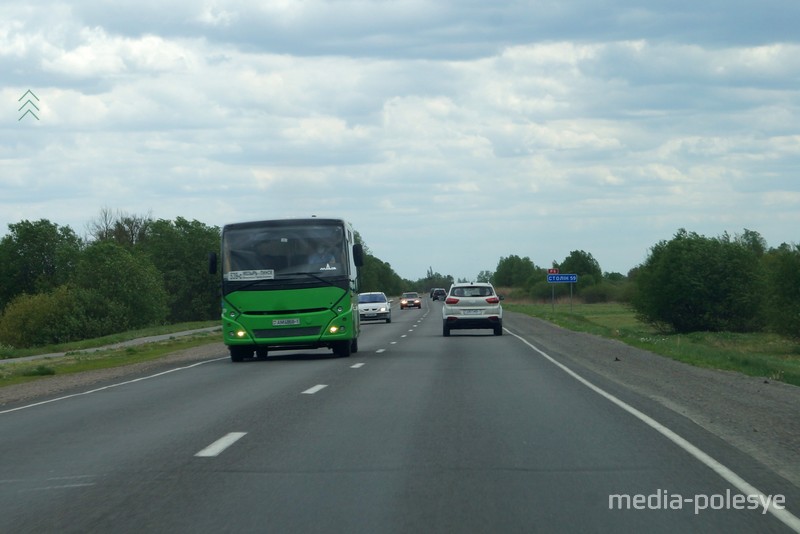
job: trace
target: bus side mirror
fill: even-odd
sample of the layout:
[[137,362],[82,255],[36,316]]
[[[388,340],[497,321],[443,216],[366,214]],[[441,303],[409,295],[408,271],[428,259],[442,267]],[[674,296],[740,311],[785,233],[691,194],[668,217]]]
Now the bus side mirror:
[[357,243],[353,245],[353,257],[356,267],[362,267],[364,263],[363,251],[363,247],[361,243]]
[[208,254],[208,264],[209,274],[216,274],[217,270],[217,254],[214,252],[212,252]]

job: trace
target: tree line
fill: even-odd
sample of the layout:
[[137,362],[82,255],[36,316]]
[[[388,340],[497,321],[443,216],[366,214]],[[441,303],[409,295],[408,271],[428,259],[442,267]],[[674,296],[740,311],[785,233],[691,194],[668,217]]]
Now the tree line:
[[[45,219],[10,224],[8,233],[0,239],[0,347],[22,348],[71,342],[150,326],[219,319],[220,310],[220,279],[208,273],[208,253],[220,249],[220,228],[179,217],[173,221],[118,212],[103,208],[97,218],[87,223],[87,236],[81,237],[70,226],[62,226]],[[365,265],[358,271],[361,291],[383,291],[396,296],[411,287],[412,282],[401,278],[388,263],[373,256],[357,232],[356,239],[365,246]]]
[[218,280],[208,275],[207,253],[219,249],[219,228],[178,217],[173,221],[103,211],[99,218],[90,223],[88,237],[80,237],[68,226],[61,226],[45,219],[10,224],[8,233],[0,241],[0,344],[16,348],[55,344],[91,338],[161,324],[208,320],[220,316]]
[[[173,221],[102,210],[97,218],[89,223],[86,237],[80,237],[68,226],[60,226],[45,219],[9,224],[9,232],[0,241],[0,345],[18,348],[75,341],[154,325],[211,320],[219,318],[219,278],[207,274],[207,254],[220,248],[220,228],[178,217]],[[507,290],[510,296],[542,300],[573,294],[585,302],[617,301],[630,304],[643,321],[676,332],[707,331],[770,331],[793,337],[800,335],[800,246],[784,244],[771,249],[757,232],[746,230],[733,238],[727,234],[711,238],[681,229],[670,239],[653,245],[645,262],[624,274],[603,272],[593,255],[580,249],[546,267],[537,266],[529,257],[501,257],[494,271],[481,271],[476,278]],[[414,281],[400,277],[388,263],[374,256],[357,232],[355,239],[365,247],[365,264],[359,271],[360,291],[382,291],[392,296],[411,289],[423,292],[436,287],[448,288],[455,280],[430,268],[424,278]],[[580,276],[574,286],[546,282],[549,267]]]
[[[561,263],[553,262],[551,267],[566,273],[579,274],[578,281],[572,290],[586,302],[616,301],[630,304],[641,320],[665,331],[680,333],[703,331],[757,332],[767,331],[794,338],[800,337],[800,246],[786,243],[770,249],[758,232],[745,229],[741,235],[708,237],[681,229],[669,240],[662,240],[652,247],[645,261],[625,274],[604,272],[592,255],[584,251],[572,251]],[[495,285],[512,288],[520,295],[535,299],[545,299],[565,295],[570,289],[567,284],[549,284],[546,280],[547,268],[536,266],[528,257],[510,256],[501,258],[491,280]]]

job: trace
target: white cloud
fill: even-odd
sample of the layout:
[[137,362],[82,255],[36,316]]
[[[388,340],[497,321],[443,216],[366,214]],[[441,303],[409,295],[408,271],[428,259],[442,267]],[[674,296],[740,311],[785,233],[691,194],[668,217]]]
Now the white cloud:
[[[646,9],[558,3],[338,2],[178,1],[165,11],[161,2],[123,0],[113,5],[95,1],[0,8],[0,66],[8,76],[0,116],[8,126],[0,131],[0,225],[42,217],[79,228],[103,205],[164,218],[193,217],[207,223],[314,213],[351,217],[372,250],[407,278],[421,277],[428,268],[468,278],[510,253],[530,256],[542,265],[579,247],[610,263],[602,268],[625,272],[645,257],[647,248],[682,227],[711,234],[748,228],[762,232],[770,245],[792,240],[797,215],[800,89],[800,52],[795,34],[777,24],[774,36],[754,30],[748,19],[775,16],[765,7],[760,14],[747,6],[705,5],[682,11],[653,6]],[[16,99],[30,87],[41,97],[41,121],[18,121]],[[461,249],[463,232],[487,249],[479,261]],[[409,242],[424,253],[417,257],[396,254]]]

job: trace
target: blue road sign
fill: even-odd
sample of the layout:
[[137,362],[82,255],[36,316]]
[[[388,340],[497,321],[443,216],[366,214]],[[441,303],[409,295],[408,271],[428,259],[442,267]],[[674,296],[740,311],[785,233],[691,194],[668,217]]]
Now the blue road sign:
[[573,283],[577,282],[578,278],[578,274],[551,274],[547,276],[547,283]]

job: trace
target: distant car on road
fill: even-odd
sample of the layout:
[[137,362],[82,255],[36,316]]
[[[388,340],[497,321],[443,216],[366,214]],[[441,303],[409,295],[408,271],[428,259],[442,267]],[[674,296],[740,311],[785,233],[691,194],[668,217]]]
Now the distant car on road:
[[400,306],[401,310],[406,309],[411,307],[415,307],[421,310],[421,299],[417,292],[406,292],[401,295]]
[[500,301],[504,298],[497,294],[490,283],[456,283],[451,286],[442,308],[443,330],[443,336],[449,336],[452,329],[492,329],[495,335],[502,335],[503,331],[502,321],[503,317],[503,311]]
[[391,323],[391,305],[386,295],[382,292],[367,292],[358,294],[358,307],[360,319],[365,321],[370,320],[383,320],[387,323]]
[[432,300],[445,300],[445,299],[447,295],[447,291],[443,288],[436,288],[432,290],[431,295]]

